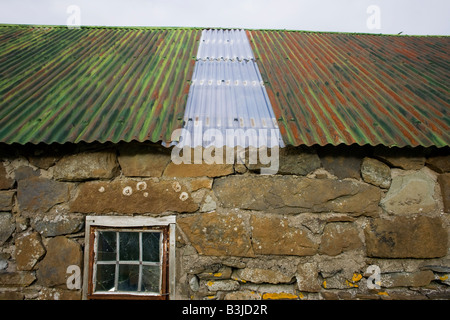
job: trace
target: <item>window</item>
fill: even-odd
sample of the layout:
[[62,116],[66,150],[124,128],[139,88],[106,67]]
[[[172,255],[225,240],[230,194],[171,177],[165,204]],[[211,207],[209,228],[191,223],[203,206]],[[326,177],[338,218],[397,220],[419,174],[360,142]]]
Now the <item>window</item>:
[[168,299],[174,291],[174,278],[173,274],[174,252],[175,247],[174,242],[175,218],[171,216],[159,218],[141,217],[94,217],[86,217],[86,233],[85,266],[84,297],[88,299]]

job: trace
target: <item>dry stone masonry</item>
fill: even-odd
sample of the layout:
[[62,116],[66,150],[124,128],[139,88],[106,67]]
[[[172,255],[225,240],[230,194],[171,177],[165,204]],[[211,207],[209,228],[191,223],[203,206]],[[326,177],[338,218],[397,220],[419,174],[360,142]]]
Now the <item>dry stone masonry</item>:
[[82,299],[81,289],[68,288],[67,265],[84,266],[85,215],[159,216],[176,215],[176,262],[176,299],[450,299],[449,215],[450,211],[450,156],[448,150],[394,150],[385,148],[329,147],[285,149],[281,151],[279,171],[276,175],[260,175],[261,166],[247,163],[214,165],[200,164],[175,164],[171,162],[170,150],[150,144],[123,143],[118,145],[85,144],[81,145],[16,147],[3,145],[0,150],[0,299]]

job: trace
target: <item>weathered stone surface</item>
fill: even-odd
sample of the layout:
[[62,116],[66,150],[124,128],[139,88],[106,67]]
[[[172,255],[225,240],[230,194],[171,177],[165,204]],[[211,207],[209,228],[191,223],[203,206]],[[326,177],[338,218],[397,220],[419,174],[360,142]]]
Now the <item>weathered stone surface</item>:
[[358,231],[354,225],[349,223],[330,223],[325,226],[319,250],[319,254],[324,254],[334,256],[346,251],[357,249],[362,247],[362,242],[358,235]]
[[391,186],[386,196],[380,203],[383,208],[388,212],[394,214],[410,214],[426,212],[433,212],[437,207],[437,203],[434,197],[435,195],[435,180],[424,171],[420,171],[411,173],[404,175],[395,176],[392,180]]
[[0,300],[23,300],[24,298],[24,294],[20,292],[8,291],[6,292],[0,292]]
[[46,153],[38,156],[29,156],[28,159],[30,163],[31,164],[36,167],[47,170],[49,168],[55,164],[61,157],[55,153],[51,154]]
[[23,271],[19,271],[17,272],[1,272],[0,275],[0,286],[9,287],[26,287],[32,284],[36,279],[35,273]]
[[226,279],[230,279],[232,272],[232,268],[230,267],[222,266],[218,270],[214,270],[217,272],[203,272],[197,275],[198,278],[204,280],[215,280]]
[[64,214],[58,214],[56,215],[47,215],[33,219],[31,224],[34,229],[39,232],[42,236],[47,237],[52,237],[60,235],[70,234],[75,233],[80,231],[84,225],[84,217],[80,216]]
[[293,176],[231,176],[217,179],[214,183],[213,189],[219,201],[225,207],[238,208],[254,210],[269,210],[282,213],[319,212],[328,212],[351,213],[357,216],[364,214],[373,215],[378,213],[378,206],[381,196],[380,190],[373,186],[360,182],[347,180],[315,179]]
[[19,209],[23,212],[46,212],[55,205],[69,200],[69,183],[59,182],[45,178],[35,177],[28,179],[18,181],[17,197],[19,205]]
[[290,226],[288,220],[274,217],[259,217],[255,215],[251,217],[252,235],[252,243],[255,254],[292,255],[302,256],[313,255],[317,252],[318,245],[311,239],[311,232],[303,227],[298,227]]
[[46,252],[45,248],[42,244],[40,235],[36,232],[32,232],[34,233],[26,234],[21,236],[15,240],[16,250],[16,256],[17,270],[28,271],[32,270],[36,264]]
[[382,273],[380,278],[381,282],[381,286],[386,288],[401,287],[418,287],[425,286],[429,285],[431,281],[435,279],[433,271],[428,270],[426,271],[422,271],[411,273],[402,273],[404,272],[396,273]]
[[406,170],[418,170],[423,168],[426,159],[418,150],[408,149],[393,148],[389,149],[384,148],[375,150],[374,156],[383,160],[388,163],[391,167],[395,167],[400,168]]
[[438,181],[440,186],[443,202],[444,208],[444,212],[449,213],[450,213],[450,173],[446,173],[444,174],[440,174],[438,177]]
[[203,177],[199,177],[201,178],[194,179],[190,181],[191,189],[192,191],[196,191],[203,188],[210,189],[212,188],[213,180],[212,178]]
[[319,272],[318,268],[317,263],[299,263],[296,276],[297,282],[297,286],[300,291],[311,292],[319,292],[321,288],[318,277]]
[[54,287],[61,286],[66,289],[66,282],[69,275],[67,272],[67,268],[71,265],[75,265],[81,268],[82,256],[82,251],[80,245],[76,242],[62,236],[58,236],[49,240],[46,246],[47,252],[43,260],[38,265],[37,277],[39,285],[40,284],[47,287]]
[[38,300],[81,300],[81,290],[66,290],[51,288],[42,288],[42,289],[39,294]]
[[350,155],[352,154],[345,155],[332,153],[321,156],[321,162],[323,166],[326,170],[340,179],[348,178],[361,179],[360,170],[362,159],[361,157]]
[[41,173],[40,170],[35,170],[31,167],[27,166],[19,166],[14,172],[15,178],[17,181],[31,178],[40,176]]
[[445,256],[447,254],[448,232],[444,227],[441,219],[423,216],[411,217],[406,217],[398,216],[391,220],[383,219],[375,219],[370,225],[365,228],[365,238],[367,253],[369,257],[392,258],[432,258]]
[[13,199],[15,192],[16,191],[0,191],[0,211],[11,211],[12,209],[13,203]]
[[118,160],[122,170],[123,175],[133,177],[161,177],[163,172],[170,160],[170,152],[161,149],[156,147],[146,147],[136,146],[134,147],[121,147],[119,151],[120,153]]
[[81,153],[64,157],[55,164],[54,169],[54,176],[56,180],[71,181],[81,181],[91,179],[110,179],[117,175],[118,171],[118,165],[115,152],[109,151],[102,151],[104,152]]
[[241,291],[231,292],[226,294],[224,298],[224,300],[261,300],[261,294],[254,291],[248,290],[243,290]]
[[12,217],[11,213],[7,212],[0,212],[0,246],[4,244],[9,238],[11,236],[15,229],[15,224],[12,218]]
[[248,282],[255,283],[269,283],[273,284],[286,283],[290,283],[295,275],[275,270],[259,268],[245,268],[243,269],[238,269],[234,271],[232,275],[232,279]]
[[113,212],[130,214],[135,213],[162,213],[167,211],[184,212],[193,212],[198,209],[198,205],[194,202],[187,189],[183,184],[175,180],[169,181],[149,179],[137,181],[129,179],[122,179],[109,182],[98,181],[86,182],[80,185],[76,199],[71,204],[70,209],[72,212],[89,213],[106,213]]
[[15,180],[8,177],[7,178],[6,170],[3,164],[3,163],[0,162],[0,190],[9,189],[13,188],[15,181]]
[[204,176],[209,177],[217,177],[229,175],[234,173],[233,164],[208,164],[204,163],[200,164],[186,164],[182,163],[177,165],[172,162],[170,162],[164,172],[164,176],[171,177],[200,177]]
[[182,217],[176,220],[178,225],[186,235],[199,254],[203,255],[222,256],[245,256],[250,257],[254,256],[251,244],[249,228],[243,217],[236,213],[221,214],[214,212],[210,212],[186,217]]
[[306,152],[301,149],[295,149],[291,148],[280,152],[278,174],[306,175],[311,172],[321,167],[321,163],[319,158],[317,154],[313,152]]
[[225,280],[213,281],[209,280],[211,281],[202,281],[200,282],[200,286],[206,286],[209,292],[210,291],[214,291],[212,292],[221,291],[231,291],[238,290],[240,286],[238,281],[230,280]]
[[441,156],[437,156],[431,157],[426,160],[426,165],[435,171],[439,173],[441,173],[450,172],[450,155],[445,155]]
[[363,159],[361,166],[361,175],[364,181],[371,184],[384,188],[389,188],[391,184],[391,172],[390,167],[378,160],[367,157]]

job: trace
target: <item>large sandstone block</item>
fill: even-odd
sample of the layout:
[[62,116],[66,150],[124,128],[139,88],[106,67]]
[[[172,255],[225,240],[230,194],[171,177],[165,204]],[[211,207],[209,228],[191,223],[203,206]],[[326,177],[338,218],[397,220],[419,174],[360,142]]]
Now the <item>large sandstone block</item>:
[[117,175],[118,171],[118,165],[115,152],[111,151],[99,152],[81,153],[67,156],[58,161],[54,167],[54,175],[55,179],[65,181],[80,181],[92,179],[110,179]]
[[269,210],[282,213],[321,212],[329,212],[350,213],[356,216],[363,215],[373,215],[378,213],[378,206],[381,196],[381,191],[375,187],[358,181],[326,179],[315,179],[293,176],[230,176],[217,179],[214,183],[213,189],[219,201],[224,207],[254,210]]
[[67,268],[72,265],[79,266],[81,269],[82,255],[82,250],[79,244],[73,240],[61,236],[50,239],[46,246],[47,252],[43,260],[38,265],[37,278],[39,284],[49,287],[55,287],[60,286],[66,289],[66,282],[69,275],[67,272]]
[[420,287],[429,285],[430,283],[435,277],[433,272],[429,270],[424,271],[420,271],[411,273],[395,272],[397,273],[381,273],[381,286],[386,288],[403,287]]
[[437,207],[437,202],[435,198],[435,189],[436,181],[422,169],[421,171],[395,176],[392,180],[391,186],[386,196],[380,203],[383,208],[388,212],[394,214],[410,214],[426,212],[433,212]]
[[15,240],[16,252],[15,250],[16,256],[17,270],[21,270],[28,271],[33,269],[33,268],[39,260],[46,252],[45,248],[42,244],[40,235],[36,232],[31,232],[33,233],[23,235]]
[[3,164],[3,163],[0,162],[0,190],[13,188],[15,181],[15,180],[8,177],[6,173],[6,170]]
[[252,248],[249,228],[248,224],[242,216],[236,213],[220,214],[216,212],[211,212],[192,216],[182,217],[177,219],[177,224],[186,235],[199,254],[203,255],[222,256],[230,256],[253,257],[254,253]]
[[161,181],[149,179],[139,181],[128,179],[110,181],[98,181],[86,182],[80,185],[77,196],[70,206],[71,212],[88,213],[107,213],[114,212],[127,214],[140,213],[162,213],[167,211],[184,212],[195,212],[198,208],[198,204],[196,204],[184,185],[177,181]]
[[164,172],[164,176],[171,177],[200,177],[204,176],[209,177],[219,177],[229,175],[234,173],[234,169],[233,164],[209,164],[205,163],[199,164],[184,164],[186,163],[177,164],[170,162]]
[[427,216],[407,217],[398,216],[392,219],[375,219],[370,225],[365,228],[365,238],[367,253],[369,257],[390,258],[431,258],[442,257],[447,254],[448,232],[444,226],[443,221],[439,218],[425,217]]
[[36,177],[18,181],[17,197],[19,205],[19,209],[23,212],[35,213],[38,212],[46,212],[55,205],[61,203],[68,201],[70,189],[68,183],[60,182],[44,178]]
[[122,170],[123,175],[131,177],[161,177],[163,172],[170,160],[170,152],[155,147],[145,146],[140,147],[134,146],[136,147],[124,147],[120,148],[120,154],[118,157],[118,161]]
[[288,220],[274,217],[259,217],[254,214],[251,218],[252,234],[252,243],[255,254],[280,255],[288,255],[305,256],[317,254],[318,245],[311,238],[311,231],[303,227],[290,226]]
[[357,228],[353,224],[347,223],[330,223],[325,226],[323,234],[319,251],[319,253],[334,256],[346,251],[357,249],[362,247],[362,242],[359,237]]
[[1,272],[0,275],[0,287],[26,287],[32,284],[36,279],[35,273],[23,271],[18,271],[16,272]]

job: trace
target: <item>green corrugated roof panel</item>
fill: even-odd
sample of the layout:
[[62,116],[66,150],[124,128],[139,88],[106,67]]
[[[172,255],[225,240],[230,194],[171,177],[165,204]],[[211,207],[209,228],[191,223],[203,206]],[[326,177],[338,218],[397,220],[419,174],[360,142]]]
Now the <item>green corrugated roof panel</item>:
[[180,28],[119,28],[85,27],[74,29],[63,27],[0,26],[0,141],[6,143],[32,143],[101,142],[138,141],[169,142],[172,130],[181,126],[201,30]]
[[430,146],[444,147],[450,145],[450,59],[450,37],[430,37],[329,33],[252,30],[248,32],[255,55],[284,140],[287,145],[337,145],[342,144],[379,145],[403,147]]

